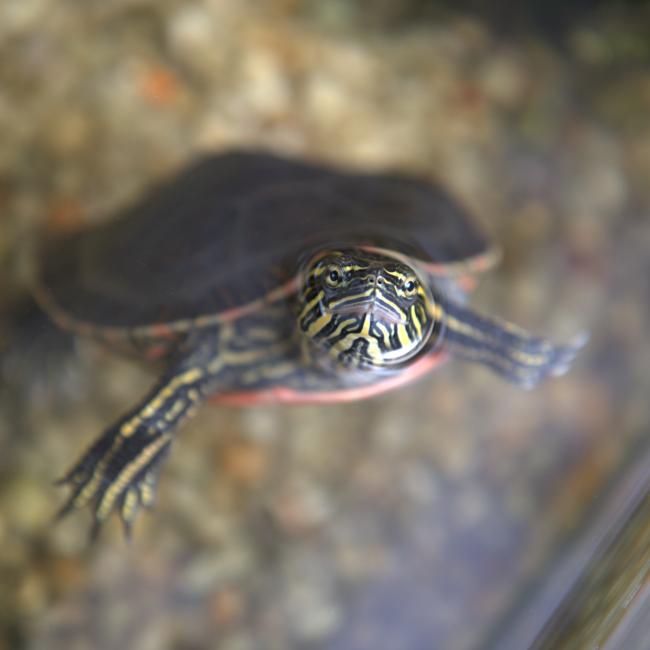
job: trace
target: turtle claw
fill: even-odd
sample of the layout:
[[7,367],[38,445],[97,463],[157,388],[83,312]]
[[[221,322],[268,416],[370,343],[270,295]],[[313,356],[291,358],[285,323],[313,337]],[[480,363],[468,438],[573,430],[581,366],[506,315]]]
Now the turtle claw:
[[86,491],[91,484],[93,473],[88,473],[84,476],[74,472],[56,481],[57,486],[72,486],[72,491],[62,506],[54,516],[53,521],[58,522],[74,511],[89,506],[92,512],[93,518],[90,533],[90,540],[94,542],[98,536],[102,526],[113,512],[117,513],[122,523],[125,538],[130,542],[132,537],[133,525],[142,508],[153,509],[155,502],[155,494],[157,477],[155,471],[149,471],[142,477],[136,477],[128,486],[123,489],[110,507],[106,506],[106,496],[112,485],[109,481],[103,479],[100,486],[92,494]]
[[158,470],[170,447],[172,433],[141,428],[128,437],[120,433],[120,428],[116,427],[103,435],[68,473],[58,480],[55,484],[72,487],[72,491],[55,516],[53,521],[59,521],[75,510],[89,507],[94,517],[90,535],[91,540],[95,540],[103,524],[113,512],[117,513],[122,522],[126,539],[130,539],[133,524],[142,507],[150,509],[154,506]]
[[583,332],[574,337],[568,344],[556,348],[555,355],[551,369],[549,373],[551,376],[558,377],[564,375],[569,370],[572,363],[581,349],[585,347],[589,340],[589,333]]
[[[145,490],[144,482],[145,478],[138,488],[132,487],[127,489],[121,496],[117,505],[111,512],[116,511],[121,521],[125,538],[129,544],[133,536],[133,525],[142,506],[150,510],[153,506],[153,491],[155,487],[147,485]],[[58,522],[75,510],[82,508],[85,504],[78,504],[77,500],[86,483],[78,483],[63,505],[55,515],[53,521]],[[100,517],[97,511],[99,496],[89,504],[93,513],[93,517],[89,535],[90,542],[95,542],[107,517]],[[64,479],[57,481],[57,485],[73,484],[72,480]],[[143,499],[143,490],[147,497]]]
[[99,536],[102,526],[102,522],[94,518],[89,531],[88,536],[88,540],[90,544],[94,544],[98,540]]
[[74,510],[81,507],[77,505],[77,500],[84,487],[87,482],[88,477],[86,471],[85,473],[78,463],[66,474],[53,482],[56,487],[64,487],[69,486],[73,489],[71,493],[53,517],[55,523],[60,521]]
[[517,381],[524,389],[529,390],[534,388],[543,380],[548,377],[560,377],[567,373],[576,357],[589,340],[588,334],[584,332],[574,337],[569,343],[562,345],[555,345],[541,338],[541,348],[531,355],[531,359],[537,357],[535,364],[524,364],[519,367]]
[[198,368],[188,368],[183,364],[168,374],[141,403],[100,437],[62,479],[58,483],[72,488],[71,493],[59,512],[57,519],[64,517],[73,510],[89,507],[94,517],[93,529],[95,533],[115,511],[121,520],[127,537],[142,507],[153,508],[158,473],[170,449],[175,429],[182,420],[189,416],[202,395],[197,387],[203,379],[203,371]]
[[[85,484],[81,482],[75,482],[70,478],[64,477],[54,483],[58,486],[64,486],[68,484],[76,485],[71,493],[52,519],[53,523],[58,523],[75,510],[79,509],[83,506],[77,505],[77,500],[81,491]],[[95,543],[98,538],[103,522],[99,520],[95,515],[92,522],[88,535],[88,540],[90,544]]]

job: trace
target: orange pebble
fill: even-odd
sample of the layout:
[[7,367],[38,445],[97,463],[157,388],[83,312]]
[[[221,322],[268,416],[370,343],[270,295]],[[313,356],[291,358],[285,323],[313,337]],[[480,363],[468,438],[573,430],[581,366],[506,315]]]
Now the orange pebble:
[[72,230],[81,225],[83,218],[81,205],[79,201],[72,197],[58,197],[51,200],[48,206],[47,213],[47,224],[50,229],[57,231],[63,231]]
[[148,70],[142,78],[140,91],[142,95],[148,102],[158,105],[167,105],[176,99],[179,93],[179,81],[176,75],[172,71],[167,68],[161,67],[155,67]]
[[267,468],[267,460],[262,450],[257,446],[248,442],[240,441],[229,443],[225,448],[221,457],[225,472],[231,480],[247,485],[252,485],[257,483],[264,478]]
[[241,617],[244,610],[244,602],[241,594],[233,589],[226,588],[213,595],[210,601],[210,612],[213,619],[218,625],[223,626],[234,625]]

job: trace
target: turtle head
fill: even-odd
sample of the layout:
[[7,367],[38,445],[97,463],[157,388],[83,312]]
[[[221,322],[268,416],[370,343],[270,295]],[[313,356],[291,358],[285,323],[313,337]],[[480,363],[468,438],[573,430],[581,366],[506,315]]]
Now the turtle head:
[[301,332],[309,344],[308,349],[324,360],[346,367],[375,370],[397,368],[415,358],[431,338],[434,327],[432,294],[427,284],[414,268],[404,261],[382,253],[360,249],[345,249],[322,252],[313,257],[304,269],[300,291],[300,308],[298,323]]

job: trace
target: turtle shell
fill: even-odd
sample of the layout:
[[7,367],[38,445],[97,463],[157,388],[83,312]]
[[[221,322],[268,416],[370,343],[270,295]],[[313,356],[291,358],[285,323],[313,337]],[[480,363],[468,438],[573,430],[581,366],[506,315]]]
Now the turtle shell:
[[304,257],[323,245],[362,245],[386,248],[414,258],[437,272],[461,263],[477,269],[490,257],[489,241],[459,204],[431,182],[394,174],[364,174],[340,171],[331,167],[292,160],[265,153],[238,151],[204,158],[159,187],[117,219],[46,246],[42,254],[38,285],[48,304],[71,322],[109,328],[139,328],[229,314],[235,315],[277,292],[288,292]]

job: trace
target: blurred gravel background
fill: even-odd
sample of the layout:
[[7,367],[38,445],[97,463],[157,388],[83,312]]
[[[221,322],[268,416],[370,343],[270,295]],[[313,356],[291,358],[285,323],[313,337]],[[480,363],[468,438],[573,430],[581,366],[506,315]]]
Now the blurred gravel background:
[[[0,330],[6,350],[17,349],[16,337],[32,343],[32,354],[3,361],[0,391],[0,649],[276,649],[295,648],[457,650],[478,648],[584,524],[597,499],[648,441],[650,374],[650,289],[650,11],[644,2],[598,3],[598,10],[561,11],[513,7],[494,16],[482,2],[466,3],[467,11],[418,1],[274,0],[114,0],[5,0],[0,6],[0,309],[6,311]],[[63,497],[52,485],[89,442],[147,389],[153,374],[87,344],[75,356],[53,353],[65,343],[38,329],[12,333],[7,324],[26,282],[31,250],[37,234],[104,220],[155,181],[202,153],[237,145],[258,146],[368,169],[394,167],[438,177],[481,216],[505,250],[503,264],[481,281],[474,304],[560,340],[589,329],[592,340],[569,375],[525,393],[476,367],[452,363],[418,385],[368,402],[328,407],[205,408],[184,430],[160,483],[158,512],[138,522],[132,546],[124,544],[117,522],[110,522],[97,545],[87,546],[87,513],[76,514],[53,528],[49,521]]]

